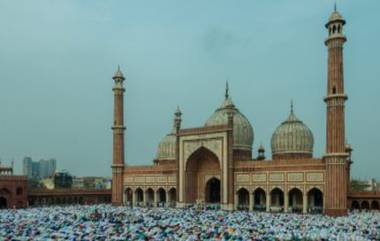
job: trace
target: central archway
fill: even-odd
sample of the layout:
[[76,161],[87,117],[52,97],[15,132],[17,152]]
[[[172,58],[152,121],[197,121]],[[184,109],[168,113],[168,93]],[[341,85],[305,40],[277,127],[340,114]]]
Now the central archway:
[[3,197],[0,197],[0,209],[4,209],[7,208],[7,199]]
[[211,179],[207,181],[206,187],[206,191],[205,195],[206,199],[205,198],[206,203],[220,203],[220,189],[221,191],[220,184],[220,180],[216,178],[211,178]]
[[199,202],[197,201],[204,202],[215,203],[220,202],[221,185],[220,181],[220,177],[221,171],[218,157],[213,152],[208,149],[204,147],[201,147],[191,154],[187,161],[186,165],[185,174],[185,202],[189,204]]

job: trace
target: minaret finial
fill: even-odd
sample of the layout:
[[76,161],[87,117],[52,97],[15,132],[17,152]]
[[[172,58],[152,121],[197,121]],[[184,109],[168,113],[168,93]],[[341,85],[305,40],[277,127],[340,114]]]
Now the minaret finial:
[[338,11],[337,10],[337,5],[335,0],[334,7],[334,12]]
[[229,97],[229,91],[228,80],[226,80],[225,96],[225,99],[228,99]]

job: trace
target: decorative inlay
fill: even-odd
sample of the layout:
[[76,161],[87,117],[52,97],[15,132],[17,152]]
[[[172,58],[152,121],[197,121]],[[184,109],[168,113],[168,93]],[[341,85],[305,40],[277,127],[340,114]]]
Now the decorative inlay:
[[169,176],[168,178],[168,182],[176,182],[176,177],[174,176]]
[[166,182],[167,181],[167,177],[165,176],[160,176],[156,178],[157,182]]
[[307,173],[307,181],[310,182],[323,182],[323,173],[319,172],[320,173]]
[[236,178],[237,180],[237,182],[249,182],[249,175],[247,174],[238,174]]
[[155,178],[153,177],[146,177],[146,182],[149,183],[154,183],[155,182]]
[[284,177],[283,173],[270,173],[269,181],[270,180],[272,182],[277,182],[284,181]]
[[303,181],[304,177],[304,174],[302,173],[288,173],[288,181],[293,182],[299,182]]
[[266,174],[264,173],[262,174],[253,174],[252,177],[253,182],[266,182],[267,178],[266,179]]
[[132,183],[134,179],[133,177],[126,177],[125,180],[126,183]]
[[136,182],[145,182],[145,177],[135,177],[134,180]]

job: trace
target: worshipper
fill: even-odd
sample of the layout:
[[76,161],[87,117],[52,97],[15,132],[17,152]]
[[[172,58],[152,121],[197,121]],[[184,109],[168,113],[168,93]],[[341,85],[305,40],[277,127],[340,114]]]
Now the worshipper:
[[322,215],[307,215],[288,213],[275,213],[236,211],[232,212],[212,209],[200,209],[196,207],[184,209],[164,208],[117,207],[104,205],[82,206],[78,205],[61,207],[59,206],[13,210],[0,210],[0,241],[52,240],[88,241],[97,240],[101,241],[106,240],[162,240],[166,241],[179,240],[191,241],[204,240],[218,240],[222,241],[233,240],[293,240],[312,240],[353,241],[380,240],[380,212],[352,212],[348,216],[335,218]]

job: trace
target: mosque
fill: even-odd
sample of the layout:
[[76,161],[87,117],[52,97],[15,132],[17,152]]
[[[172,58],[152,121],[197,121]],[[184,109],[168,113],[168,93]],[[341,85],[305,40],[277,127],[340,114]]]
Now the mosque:
[[[257,155],[253,158],[254,129],[249,121],[233,102],[227,85],[223,102],[201,127],[187,129],[181,128],[181,112],[178,108],[174,114],[173,129],[159,143],[156,157],[152,165],[144,166],[124,165],[124,133],[125,129],[123,117],[124,77],[119,68],[113,77],[114,83],[114,121],[113,126],[112,201],[114,205],[134,205],[147,206],[166,205],[180,208],[195,204],[200,205],[214,204],[225,210],[247,209],[252,210],[294,212],[319,212],[334,216],[345,215],[351,206],[355,195],[350,193],[350,185],[351,147],[345,143],[345,103],[347,99],[344,89],[343,66],[343,48],[346,38],[343,32],[345,21],[341,14],[335,9],[325,26],[328,34],[325,43],[328,53],[327,90],[324,100],[326,107],[326,145],[325,154],[321,157],[313,156],[314,137],[312,132],[304,122],[298,118],[292,107],[288,116],[275,130],[271,139],[272,160],[266,159],[264,147],[260,146]],[[379,206],[380,195],[369,200],[375,208]]]

